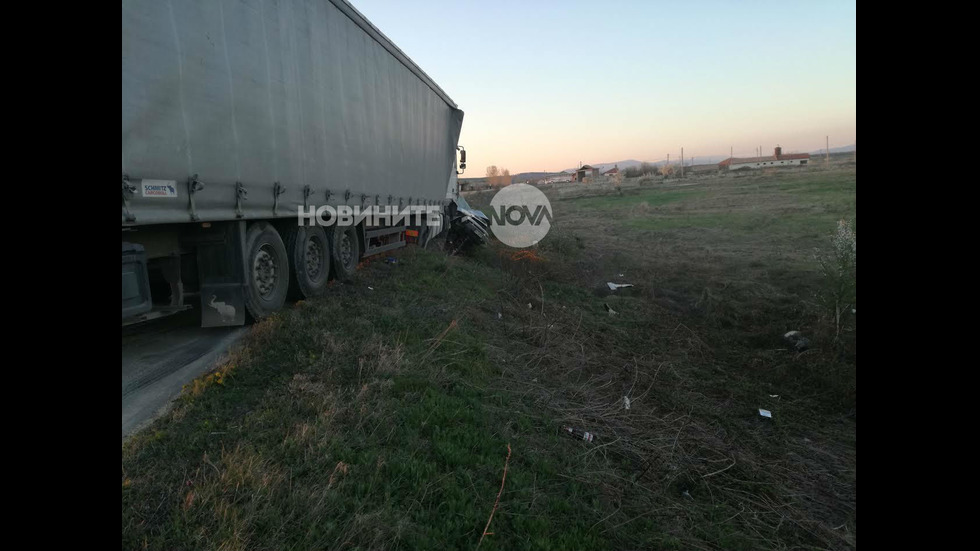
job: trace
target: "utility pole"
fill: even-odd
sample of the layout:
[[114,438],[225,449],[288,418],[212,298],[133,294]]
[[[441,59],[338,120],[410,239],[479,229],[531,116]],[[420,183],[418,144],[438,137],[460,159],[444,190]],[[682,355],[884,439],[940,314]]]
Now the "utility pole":
[[681,168],[680,177],[683,178],[684,176],[684,157],[683,146],[681,149]]
[[826,136],[826,155],[825,159],[828,164],[829,162],[829,136],[830,135]]

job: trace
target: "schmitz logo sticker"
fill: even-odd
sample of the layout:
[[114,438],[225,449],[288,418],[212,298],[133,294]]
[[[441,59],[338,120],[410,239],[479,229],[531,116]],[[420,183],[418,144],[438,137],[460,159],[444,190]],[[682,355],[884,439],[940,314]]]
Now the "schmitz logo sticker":
[[165,197],[170,198],[177,197],[177,192],[176,181],[170,180],[154,180],[144,179],[142,182],[142,197]]

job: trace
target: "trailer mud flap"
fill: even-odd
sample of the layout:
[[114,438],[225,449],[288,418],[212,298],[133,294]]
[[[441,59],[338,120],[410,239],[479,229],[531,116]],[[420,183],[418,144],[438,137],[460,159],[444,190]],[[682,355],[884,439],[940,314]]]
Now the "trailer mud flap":
[[245,261],[244,256],[245,222],[233,222],[225,224],[218,224],[199,241],[197,247],[197,257],[201,284],[200,301],[202,327],[239,326],[245,324]]
[[202,285],[201,301],[202,327],[239,326],[245,324],[245,308],[243,290],[240,285],[226,284]]

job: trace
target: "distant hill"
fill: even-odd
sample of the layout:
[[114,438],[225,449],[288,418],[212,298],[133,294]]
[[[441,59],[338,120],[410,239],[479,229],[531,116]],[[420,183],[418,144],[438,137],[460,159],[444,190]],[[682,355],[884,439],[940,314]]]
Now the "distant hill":
[[[598,168],[603,172],[617,165],[620,170],[641,165],[644,162],[657,166],[663,166],[667,164],[667,159],[655,161],[642,161],[631,159],[616,162],[600,163],[585,163]],[[716,164],[730,157],[727,155],[696,155],[692,158],[686,156],[684,160],[686,166],[697,165]],[[853,144],[845,146],[830,148],[830,153],[844,153],[856,151],[856,145]],[[824,149],[809,152],[812,155],[824,154]],[[680,162],[680,158],[676,158],[672,156],[671,163],[676,165]],[[570,168],[562,171],[568,173],[574,173],[578,168]],[[771,151],[766,154],[772,155]]]
[[[600,163],[586,163],[593,167],[599,168],[601,173],[616,166],[621,170],[631,167],[638,166],[644,161],[629,159],[616,162]],[[574,173],[577,169],[577,167],[563,170],[563,172]]]
[[[632,159],[628,159],[613,162],[593,163],[586,163],[593,167],[598,167],[601,173],[617,166],[620,170],[639,166],[644,162],[656,166],[663,166],[667,164],[667,159],[655,161],[643,161]],[[697,155],[692,158],[687,156],[684,160],[686,166],[697,165],[716,164],[730,157],[727,155]],[[559,172],[525,172],[512,175],[514,183],[545,178],[559,174]],[[830,153],[846,153],[856,151],[856,143],[845,146],[830,148]],[[812,156],[824,154],[824,149],[809,152]],[[561,173],[573,173],[578,169],[574,167],[563,170]],[[671,163],[677,165],[681,159],[671,156]]]
[[[642,161],[631,159],[616,162],[602,163],[586,163],[591,166],[599,168],[601,173],[616,166],[621,170],[625,170],[627,168],[636,167],[645,162],[652,165],[659,166],[663,166],[667,164],[667,159],[655,161]],[[693,164],[715,164],[723,160],[728,158],[728,156],[714,155],[709,156],[695,156],[693,159],[688,157],[684,159],[686,165],[690,166],[693,160]],[[671,164],[679,164],[681,158],[671,158]],[[565,169],[565,172],[575,172],[576,168]]]
[[[707,155],[703,156],[697,155],[693,157],[686,157],[684,160],[686,166],[695,165],[716,164],[730,157],[727,155]],[[672,159],[672,163],[679,163],[680,159]]]
[[[829,152],[832,154],[837,153],[845,153],[852,152],[856,151],[856,144],[852,144],[845,146],[830,148]],[[810,152],[811,155],[819,155],[825,153],[824,148],[819,150]]]

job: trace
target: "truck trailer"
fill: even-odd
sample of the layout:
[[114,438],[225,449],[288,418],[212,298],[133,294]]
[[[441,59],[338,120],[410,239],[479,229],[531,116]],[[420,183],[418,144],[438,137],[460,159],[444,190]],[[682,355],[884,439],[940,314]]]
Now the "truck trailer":
[[[329,277],[351,280],[362,257],[403,247],[411,240],[423,245],[450,230],[454,218],[485,231],[467,208],[460,209],[457,176],[465,167],[465,151],[458,143],[464,113],[432,79],[346,0],[170,0],[123,0],[122,5],[122,308],[124,325],[200,306],[203,326],[238,325],[276,313],[288,298],[314,297],[324,292]],[[421,224],[300,225],[297,215],[316,207],[372,207],[402,208],[424,206],[429,214]]]

